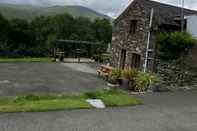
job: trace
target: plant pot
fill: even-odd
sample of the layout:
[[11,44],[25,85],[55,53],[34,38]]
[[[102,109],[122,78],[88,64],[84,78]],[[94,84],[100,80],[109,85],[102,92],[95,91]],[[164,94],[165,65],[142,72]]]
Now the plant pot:
[[127,79],[122,79],[121,86],[123,89],[129,89],[129,80]]
[[134,91],[135,89],[135,87],[136,85],[134,80],[130,80],[129,82],[129,86],[128,89]]
[[117,79],[119,85],[122,85],[122,79]]

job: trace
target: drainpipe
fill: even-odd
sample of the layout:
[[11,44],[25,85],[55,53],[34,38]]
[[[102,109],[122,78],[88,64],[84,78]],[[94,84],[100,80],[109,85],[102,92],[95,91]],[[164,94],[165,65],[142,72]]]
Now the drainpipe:
[[153,8],[151,9],[150,20],[149,26],[148,37],[146,51],[146,53],[144,67],[144,72],[147,72],[148,61],[148,57],[150,42],[151,30],[153,21],[154,9]]
[[184,27],[185,23],[184,16],[184,7],[185,1],[183,0],[182,1],[181,14],[181,31],[184,32]]

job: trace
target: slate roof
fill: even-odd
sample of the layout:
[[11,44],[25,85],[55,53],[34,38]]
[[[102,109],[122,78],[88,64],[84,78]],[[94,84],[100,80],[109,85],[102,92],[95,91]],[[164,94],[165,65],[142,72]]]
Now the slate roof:
[[[115,22],[120,20],[120,19],[124,18],[124,13],[125,13],[131,9],[132,4],[136,4],[137,3],[143,5],[143,7],[144,7],[149,9],[154,8],[155,15],[158,20],[160,24],[163,23],[169,24],[173,24],[175,16],[176,17],[180,17],[181,15],[181,8],[179,7],[174,6],[170,5],[157,2],[149,0],[134,0],[128,8],[115,20]],[[196,10],[192,10],[184,8],[184,15],[192,15],[196,14],[197,16],[197,12]]]

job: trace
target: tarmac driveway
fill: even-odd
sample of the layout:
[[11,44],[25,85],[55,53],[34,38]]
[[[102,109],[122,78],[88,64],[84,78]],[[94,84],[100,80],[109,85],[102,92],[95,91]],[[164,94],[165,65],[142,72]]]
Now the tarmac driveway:
[[0,114],[0,130],[3,131],[197,131],[197,91],[190,91],[186,92],[177,92],[159,93],[138,95],[136,96],[144,100],[144,105],[133,107],[111,108],[106,109],[102,110],[86,110],[64,111],[58,112],[36,113],[24,113],[4,114]]
[[[37,93],[45,94],[46,93],[68,93],[85,91],[96,90],[96,89],[105,87],[105,82],[96,76],[94,68],[86,64],[70,64],[50,63],[0,63],[0,96],[23,95]],[[82,70],[78,70],[82,68]]]

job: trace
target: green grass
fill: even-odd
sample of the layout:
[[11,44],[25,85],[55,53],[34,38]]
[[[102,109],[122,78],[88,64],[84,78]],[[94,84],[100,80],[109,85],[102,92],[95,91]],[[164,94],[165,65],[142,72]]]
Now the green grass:
[[41,96],[31,95],[27,96],[7,97],[0,97],[0,112],[5,113],[5,112],[9,113],[14,112],[42,112],[51,111],[61,110],[82,109],[88,109],[95,108],[90,105],[90,104],[86,102],[86,99],[100,99],[104,102],[107,107],[130,106],[141,104],[142,104],[142,102],[130,96],[125,92],[118,90],[102,90],[100,91],[83,93],[83,94],[69,96],[65,95],[49,95]]
[[15,62],[52,62],[52,58],[46,58],[48,57],[44,58],[0,58],[0,63],[4,63]]
[[142,104],[142,101],[135,98],[129,95],[128,94],[127,92],[120,90],[101,90],[103,91],[89,92],[85,93],[84,96],[84,97],[89,98],[96,99],[100,99],[104,102],[107,107],[125,106],[137,105]]
[[84,98],[82,98],[79,96],[52,96],[19,96],[17,97],[8,97],[0,98],[0,112],[5,112],[9,113],[14,112],[41,112],[52,111],[61,110],[80,109],[85,109],[94,108],[86,102]]

